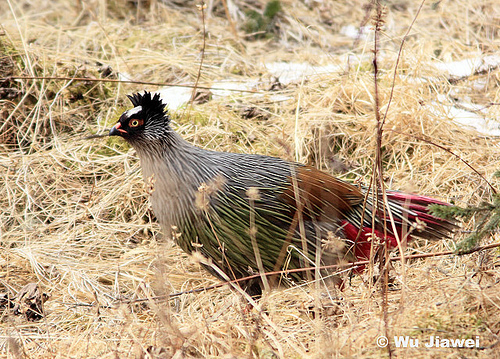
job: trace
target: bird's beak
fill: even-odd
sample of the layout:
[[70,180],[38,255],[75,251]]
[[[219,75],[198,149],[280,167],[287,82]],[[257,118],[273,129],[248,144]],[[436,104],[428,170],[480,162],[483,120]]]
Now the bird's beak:
[[109,132],[109,136],[122,136],[122,134],[126,134],[127,133],[125,130],[121,129],[121,123],[119,122],[114,126],[113,126]]

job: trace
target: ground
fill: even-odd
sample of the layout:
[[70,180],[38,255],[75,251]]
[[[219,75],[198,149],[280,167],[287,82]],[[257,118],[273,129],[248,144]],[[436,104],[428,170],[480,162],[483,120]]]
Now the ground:
[[[1,354],[11,358],[78,358],[257,357],[261,358],[376,357],[498,357],[499,289],[498,250],[492,249],[462,256],[452,255],[393,262],[387,288],[372,280],[376,267],[346,281],[343,290],[311,284],[271,291],[253,308],[237,293],[224,286],[210,289],[221,282],[204,271],[197,262],[164,238],[151,210],[135,151],[115,137],[84,138],[94,134],[105,134],[129,105],[126,95],[138,91],[164,91],[176,129],[187,141],[207,149],[264,154],[307,163],[347,180],[369,185],[377,146],[376,111],[385,119],[381,149],[386,187],[423,194],[462,206],[478,205],[490,200],[500,181],[494,174],[498,170],[500,81],[500,10],[495,1],[442,1],[436,2],[386,1],[377,21],[376,6],[366,1],[309,1],[213,0],[204,8],[195,1],[124,0],[52,1],[8,0],[0,3],[0,192],[0,258]],[[404,254],[451,251],[474,227],[475,219],[464,223],[451,239],[412,243]],[[473,348],[424,347],[432,336],[442,339],[474,339]],[[34,307],[9,308],[6,300],[28,285],[25,296]],[[394,337],[418,339],[421,345],[409,348],[397,347]],[[498,234],[491,234],[481,244],[498,242]],[[377,91],[374,85],[373,61],[378,65]],[[381,336],[389,337],[389,348],[380,346]],[[189,101],[195,83],[197,87],[194,101]],[[379,29],[375,53],[375,22]]]

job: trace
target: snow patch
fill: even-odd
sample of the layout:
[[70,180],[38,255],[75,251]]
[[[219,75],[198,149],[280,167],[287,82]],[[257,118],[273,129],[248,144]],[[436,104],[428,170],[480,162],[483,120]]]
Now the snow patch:
[[285,85],[292,83],[296,83],[307,77],[317,76],[319,75],[331,73],[339,73],[345,69],[341,66],[337,65],[315,66],[305,63],[271,62],[273,63],[266,63],[265,66],[269,73],[279,79],[279,82]]
[[484,107],[475,104],[462,102],[455,105],[447,105],[442,102],[446,102],[446,96],[442,95],[437,95],[437,101],[433,102],[431,107],[429,108],[431,112],[437,116],[441,116],[444,115],[461,126],[468,129],[472,129],[486,136],[500,136],[500,122],[495,120],[486,118],[486,112]]
[[347,26],[343,26],[340,30],[340,34],[344,35],[352,39],[359,40],[363,40],[367,39],[369,31],[370,31],[370,27],[367,26],[359,27],[352,25],[345,25]]
[[500,66],[500,56],[496,55],[487,56],[479,57],[457,61],[449,62],[437,63],[433,63],[434,67],[441,71],[445,72],[452,78],[461,78],[465,77],[470,76],[477,73],[487,71],[496,68]]
[[192,93],[192,88],[188,87],[170,86],[161,89],[155,92],[159,94],[163,102],[167,104],[169,110],[176,110],[184,106],[190,101]]

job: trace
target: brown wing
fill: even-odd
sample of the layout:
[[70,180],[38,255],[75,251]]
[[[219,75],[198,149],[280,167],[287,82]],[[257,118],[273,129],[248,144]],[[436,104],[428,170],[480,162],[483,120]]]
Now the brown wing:
[[327,220],[333,220],[343,218],[345,213],[349,211],[353,206],[363,202],[363,196],[360,189],[353,185],[340,180],[328,174],[308,166],[296,167],[296,173],[289,178],[290,185],[284,193],[284,198],[285,202],[301,211],[304,219]]
[[[287,249],[291,242],[297,230],[304,234],[304,227],[301,228],[301,221],[311,221],[318,224],[327,223],[330,225],[337,225],[339,219],[345,218],[345,214],[350,211],[352,207],[363,202],[363,197],[362,192],[355,186],[340,180],[323,172],[308,166],[295,167],[295,172],[289,177],[289,185],[283,194],[283,199],[292,209],[292,221],[288,230],[287,236],[283,244],[275,265],[274,270],[279,270],[284,262]],[[301,234],[302,249],[304,253],[309,253],[314,257],[315,247],[307,243],[307,238]],[[344,252],[342,249],[340,253],[334,253],[335,260],[327,262],[331,264],[338,260],[339,256],[343,256]],[[310,272],[305,272],[307,279],[312,279]],[[308,266],[305,262],[303,266]]]

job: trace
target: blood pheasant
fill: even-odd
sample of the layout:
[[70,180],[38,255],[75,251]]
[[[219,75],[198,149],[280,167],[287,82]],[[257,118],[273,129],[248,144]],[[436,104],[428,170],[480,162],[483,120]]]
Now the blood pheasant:
[[[288,270],[312,266],[316,263],[323,265],[335,264],[343,260],[349,261],[368,258],[373,235],[380,238],[386,238],[390,246],[397,246],[396,236],[413,236],[433,240],[447,237],[454,227],[454,223],[431,215],[427,209],[430,204],[445,204],[432,198],[393,191],[387,191],[388,204],[397,231],[393,231],[388,210],[383,208],[381,201],[374,202],[371,195],[364,201],[366,190],[333,177],[312,167],[268,156],[210,151],[192,145],[183,139],[172,129],[169,116],[159,95],[147,93],[128,96],[134,107],[122,114],[117,124],[110,130],[109,135],[121,136],[135,148],[140,159],[144,179],[154,186],[151,195],[152,208],[164,231],[174,239],[186,253],[198,251],[213,263],[206,268],[216,275],[215,265],[231,279],[242,278],[264,271]],[[262,287],[260,279],[246,283],[249,294],[260,294]],[[287,280],[298,281],[315,275],[304,272],[288,273]],[[329,245],[337,237],[337,245]]]

